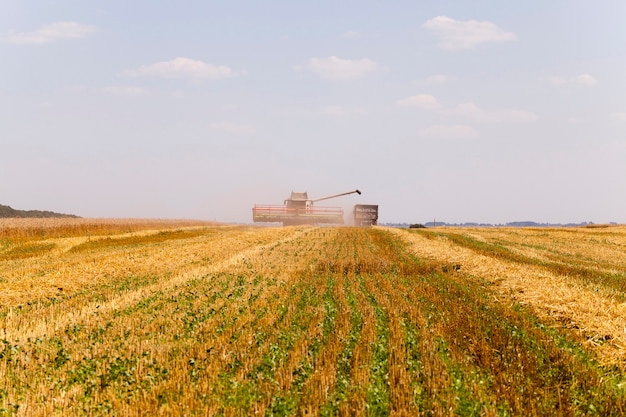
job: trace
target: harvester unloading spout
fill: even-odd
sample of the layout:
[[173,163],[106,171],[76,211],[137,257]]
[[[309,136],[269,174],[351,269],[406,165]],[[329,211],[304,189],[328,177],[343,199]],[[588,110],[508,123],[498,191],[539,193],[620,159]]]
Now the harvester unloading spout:
[[316,199],[309,199],[306,192],[292,192],[290,197],[284,201],[284,205],[280,206],[260,205],[255,205],[253,209],[253,222],[281,222],[285,225],[308,224],[344,224],[344,213],[342,208],[338,207],[328,207],[314,206],[315,202],[326,200],[333,198],[356,193],[360,195],[361,191],[357,189],[352,191],[333,195]]
[[356,193],[359,195],[361,195],[361,191],[357,189],[352,191],[338,194],[334,195],[311,200],[311,203],[315,203],[316,202],[325,200],[333,198],[351,194]]

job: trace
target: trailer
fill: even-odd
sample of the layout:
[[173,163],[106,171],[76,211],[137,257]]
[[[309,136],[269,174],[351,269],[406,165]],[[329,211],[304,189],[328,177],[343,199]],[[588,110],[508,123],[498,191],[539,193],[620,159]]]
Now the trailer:
[[377,224],[378,218],[378,205],[360,204],[355,205],[353,210],[354,222],[355,226],[372,226]]

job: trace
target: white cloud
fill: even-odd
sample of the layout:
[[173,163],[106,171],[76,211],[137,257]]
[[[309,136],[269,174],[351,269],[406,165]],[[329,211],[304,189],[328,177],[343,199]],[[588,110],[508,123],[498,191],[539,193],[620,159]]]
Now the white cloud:
[[296,70],[308,70],[325,79],[355,79],[380,69],[380,66],[375,62],[369,59],[361,59],[357,60],[341,59],[335,56],[331,56],[327,58],[310,58],[304,66],[297,66],[293,68]]
[[626,122],[626,112],[614,112],[609,115],[609,118],[614,121],[622,122]]
[[149,76],[169,78],[215,79],[230,78],[245,74],[233,71],[230,67],[222,65],[217,66],[197,60],[181,57],[168,61],[158,62],[153,64],[142,66],[138,69],[125,71],[119,74],[123,76]]
[[524,124],[536,122],[539,118],[536,114],[528,111],[507,109],[487,110],[481,108],[472,102],[462,103],[453,108],[444,108],[438,100],[433,96],[429,94],[420,94],[396,101],[398,105],[414,107],[426,110],[437,111],[440,115],[455,119],[461,118],[468,122],[475,123],[480,123],[493,124],[497,123]]
[[574,83],[586,86],[593,86],[597,84],[597,80],[592,76],[588,74],[583,74],[574,78],[573,81]]
[[548,83],[559,86],[560,85],[570,84],[574,84],[591,87],[596,85],[599,82],[592,75],[588,74],[582,74],[575,77],[570,78],[566,78],[558,76],[552,76],[547,78]]
[[462,117],[468,121],[476,123],[501,123],[522,124],[533,123],[537,121],[539,117],[534,113],[526,111],[505,109],[495,110],[486,110],[479,108],[475,103],[469,102],[460,104],[450,112],[454,115]]
[[477,137],[478,133],[472,126],[466,125],[432,125],[417,132],[419,136],[421,136],[438,139],[469,139]]
[[440,38],[439,45],[442,49],[450,50],[471,49],[481,44],[488,43],[499,43],[518,39],[515,34],[511,32],[505,32],[492,22],[471,20],[465,21],[458,21],[445,16],[438,16],[427,21],[423,26],[437,35]]
[[12,44],[42,44],[49,43],[65,39],[74,39],[83,38],[96,31],[96,27],[91,25],[82,24],[69,21],[71,22],[57,22],[45,25],[34,31],[30,32],[19,32],[11,31],[4,41]]
[[434,96],[427,94],[419,94],[398,101],[397,104],[405,106],[415,107],[428,110],[434,110],[439,109],[443,106],[439,102]]
[[214,122],[209,125],[213,129],[236,135],[249,135],[255,133],[255,129],[249,126],[245,125],[238,124],[226,122]]
[[135,97],[142,96],[147,94],[147,90],[143,89],[139,87],[129,86],[109,86],[101,89],[101,91],[107,94],[116,96],[131,97]]

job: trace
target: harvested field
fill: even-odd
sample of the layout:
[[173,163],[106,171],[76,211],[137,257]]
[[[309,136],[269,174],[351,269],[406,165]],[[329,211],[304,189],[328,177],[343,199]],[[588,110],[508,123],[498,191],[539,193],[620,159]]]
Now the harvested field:
[[102,222],[96,225],[60,224],[44,229],[31,223],[1,225],[0,242],[0,415],[50,416],[85,415],[375,415],[623,415],[626,404],[624,279],[626,274],[626,229],[432,229],[420,230],[299,227],[268,228],[171,223]]

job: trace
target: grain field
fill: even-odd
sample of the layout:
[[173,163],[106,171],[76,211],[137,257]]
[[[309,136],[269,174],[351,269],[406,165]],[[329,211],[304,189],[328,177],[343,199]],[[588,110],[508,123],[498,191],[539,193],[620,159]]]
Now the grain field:
[[245,416],[249,415],[322,416],[624,415],[626,382],[626,229],[621,227],[566,229],[482,229],[438,228],[422,230],[306,226],[275,228],[158,221],[144,222],[128,220],[56,224],[2,223],[0,237],[0,415],[33,416],[184,416]]

